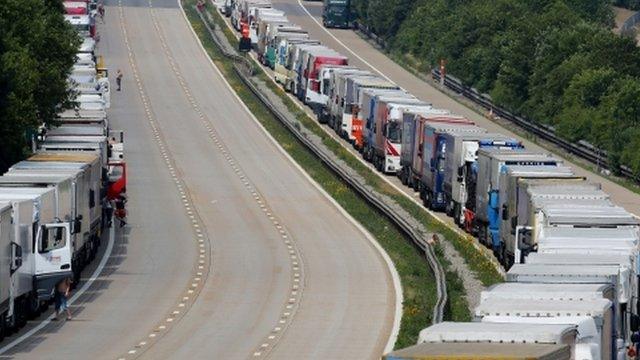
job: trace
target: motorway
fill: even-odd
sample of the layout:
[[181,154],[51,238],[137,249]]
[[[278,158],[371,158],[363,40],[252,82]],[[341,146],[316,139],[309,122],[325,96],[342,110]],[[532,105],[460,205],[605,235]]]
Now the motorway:
[[[321,15],[322,3],[298,0],[273,0],[274,7],[285,12],[290,21],[301,26],[310,33],[311,38],[320,40],[323,44],[348,56],[351,64],[378,74],[394,82],[419,98],[432,104],[436,107],[450,110],[455,113],[466,117],[492,132],[497,132],[521,139],[526,147],[532,150],[548,152],[532,142],[520,137],[458,102],[424,81],[420,79],[394,62],[354,32],[350,30],[334,29],[328,30],[321,26]],[[604,190],[611,195],[613,201],[636,215],[640,215],[640,194],[635,193],[603,177],[582,168],[573,163],[565,161],[568,165],[572,166],[578,175],[587,177],[590,181],[601,183]],[[398,179],[387,177],[391,182],[402,187]],[[443,215],[439,217],[453,225],[451,220],[445,220]],[[405,192],[410,192],[405,187]]]
[[129,225],[115,236],[115,246],[102,272],[72,308],[75,318],[70,322],[41,323],[43,316],[1,343],[2,358],[75,359],[175,358],[372,359],[380,357],[393,332],[397,304],[392,272],[368,234],[346,216],[286,155],[268,136],[239,101],[207,59],[174,1],[108,0],[106,10],[106,24],[100,24],[100,51],[114,76],[116,68],[124,71],[123,92],[113,92],[110,119],[112,127],[126,130],[126,153],[129,170]]

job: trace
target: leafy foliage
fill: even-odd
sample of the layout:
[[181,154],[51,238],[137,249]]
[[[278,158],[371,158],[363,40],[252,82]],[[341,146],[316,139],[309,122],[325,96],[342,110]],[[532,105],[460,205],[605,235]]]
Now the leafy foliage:
[[[388,6],[380,6],[379,0],[356,0],[354,4],[361,20],[376,31],[383,29],[390,51],[414,59],[425,68],[434,67],[442,59],[446,59],[448,72],[491,96],[499,104],[539,122],[554,126],[562,136],[575,141],[584,140],[607,150],[612,161],[627,165],[640,175],[640,138],[639,109],[640,93],[640,51],[634,39],[617,36],[612,32],[613,14],[609,0],[443,0],[383,1]],[[397,13],[406,13],[404,17],[391,18]],[[631,5],[637,0],[625,0]],[[399,6],[405,6],[404,11],[397,10]]]
[[54,123],[56,113],[61,109],[71,106],[70,92],[67,87],[67,79],[75,59],[75,53],[81,41],[73,28],[65,22],[61,0],[1,0],[0,5],[0,170],[4,171],[9,166],[24,157],[28,147],[27,135],[43,123],[50,124]]

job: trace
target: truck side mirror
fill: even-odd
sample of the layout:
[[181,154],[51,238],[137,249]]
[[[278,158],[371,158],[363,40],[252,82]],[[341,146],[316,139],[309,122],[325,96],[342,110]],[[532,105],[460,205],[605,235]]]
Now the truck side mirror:
[[76,233],[80,233],[81,231],[82,221],[81,221],[83,217],[81,216],[83,215],[79,215],[74,221],[73,228],[73,232]]
[[11,273],[15,272],[16,270],[22,266],[22,247],[16,243],[11,243],[11,245],[13,249],[13,257],[14,255],[13,262],[11,268]]
[[630,329],[632,332],[636,332],[640,330],[640,316],[636,314],[631,314],[630,319]]
[[517,216],[514,216],[511,220],[511,225],[512,229],[515,229],[516,228],[518,224],[517,223],[517,218],[518,220]]
[[508,220],[508,208],[506,204],[503,204],[502,209],[502,220],[504,221]]

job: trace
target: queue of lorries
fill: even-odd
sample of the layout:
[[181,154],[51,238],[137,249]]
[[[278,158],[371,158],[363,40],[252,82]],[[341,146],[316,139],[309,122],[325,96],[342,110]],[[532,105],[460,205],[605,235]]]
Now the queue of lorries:
[[95,32],[77,24],[75,16],[95,17],[89,12],[98,4],[88,1],[64,2],[68,21],[77,28],[83,40],[76,57],[76,62],[68,79],[68,86],[76,91],[75,108],[60,113],[57,127],[42,126],[33,137],[32,155],[10,167],[0,178],[0,312],[0,339],[25,325],[27,320],[37,316],[51,303],[57,282],[70,277],[77,282],[84,267],[96,256],[103,231],[108,224],[107,205],[117,203],[121,214],[124,206],[123,196],[126,191],[126,165],[124,157],[124,132],[110,129],[106,110],[110,105],[110,90],[107,69],[100,64],[95,54]]
[[304,29],[290,22],[284,12],[273,8],[269,0],[229,0],[223,10],[233,26],[249,39],[259,61],[272,70],[277,83],[313,109],[320,123],[327,124],[351,144],[382,173],[398,175],[402,182],[416,190],[427,208],[451,215],[458,226],[478,237],[479,241],[490,248],[508,271],[506,282],[487,289],[474,313],[474,321],[466,323],[442,323],[422,330],[416,347],[389,354],[386,359],[626,359],[634,343],[639,342],[638,292],[640,223],[637,218],[612,202],[599,185],[579,176],[559,158],[549,154],[525,149],[519,140],[481,128],[468,119],[420,100],[389,80],[348,64],[348,58],[312,39]]

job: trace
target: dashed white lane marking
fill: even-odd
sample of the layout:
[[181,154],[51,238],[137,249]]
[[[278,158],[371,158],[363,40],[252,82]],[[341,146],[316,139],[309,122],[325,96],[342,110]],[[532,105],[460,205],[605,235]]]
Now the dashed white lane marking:
[[[258,204],[278,231],[286,239],[284,228],[276,218],[265,200],[259,193],[256,186],[249,180],[246,174],[239,165],[217,133],[213,124],[201,110],[199,105],[193,97],[168,46],[156,17],[155,11],[151,8],[150,12],[152,21],[167,59],[187,99],[207,130],[210,137],[220,150],[223,156]],[[133,73],[144,105],[147,118],[166,163],[167,167],[174,178],[185,208],[191,206],[186,192],[182,189],[186,187],[175,175],[175,162],[166,147],[162,134],[156,126],[146,93],[144,92],[128,39],[121,0],[119,0],[119,7],[121,26]],[[297,309],[297,305],[303,294],[296,292],[291,295],[288,307],[283,307],[281,318],[278,322],[281,326],[288,326],[291,320],[291,316]],[[267,355],[282,335],[278,336],[266,336],[264,341],[252,355],[256,356]],[[292,271],[297,271],[296,276],[291,278],[292,283],[299,282],[300,274],[300,269],[291,264]],[[295,246],[289,251],[291,259],[298,259],[298,250]],[[192,224],[196,233],[200,235],[200,225],[198,220],[193,219]],[[174,317],[167,317],[166,322],[170,323],[174,321]],[[164,330],[166,326],[160,325],[157,330]],[[192,283],[191,288],[197,288],[198,283]],[[194,289],[187,289],[188,294],[194,293]],[[176,310],[170,315],[177,315],[181,312]],[[131,350],[128,354],[135,354],[136,350]],[[206,257],[201,251],[199,258]],[[276,327],[276,332],[280,332],[281,327]],[[149,7],[152,8],[151,0],[149,0]],[[289,240],[287,244],[293,244]],[[201,259],[200,264],[205,263]]]
[[[208,240],[205,244],[209,245],[208,238],[202,234],[201,225],[201,220],[192,204],[187,186],[179,176],[179,172],[172,155],[167,146],[160,128],[156,124],[153,111],[146,93],[143,88],[143,82],[141,81],[134,55],[130,44],[123,11],[122,0],[119,0],[118,6],[120,26],[127,51],[128,60],[145,110],[146,119],[151,129],[153,137],[170,175],[174,182],[181,201],[185,209],[185,216],[191,220],[192,229],[198,238],[199,247],[205,247],[204,239]],[[147,340],[140,341],[135,345],[135,349],[130,349],[122,359],[134,358],[139,356],[152,345],[147,342],[153,340],[157,342],[157,338],[167,331],[167,327],[186,313],[200,291],[196,283],[192,283],[186,290],[186,294],[195,294],[194,287],[199,292],[191,297],[186,296],[182,297],[182,301],[177,302],[176,309],[187,309],[182,311],[178,310],[169,310],[163,323],[167,325],[159,325],[148,335]],[[198,276],[195,281],[200,281],[202,276],[208,276],[210,267],[209,251],[201,249],[198,258]],[[192,300],[190,304],[186,302]]]

